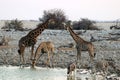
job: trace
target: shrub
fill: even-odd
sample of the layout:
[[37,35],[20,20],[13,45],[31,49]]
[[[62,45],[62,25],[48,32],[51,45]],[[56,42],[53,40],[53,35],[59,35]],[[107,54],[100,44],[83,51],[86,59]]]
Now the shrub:
[[18,21],[17,19],[13,20],[9,21],[11,22],[6,21],[4,27],[3,25],[2,29],[12,30],[10,29],[15,29],[15,31],[20,30],[18,31],[23,31],[24,30],[22,21]]
[[92,21],[88,19],[83,19],[82,17],[82,19],[78,21],[74,21],[73,24],[73,29],[80,30],[80,29],[87,30],[100,30],[95,26],[94,25],[95,21]]

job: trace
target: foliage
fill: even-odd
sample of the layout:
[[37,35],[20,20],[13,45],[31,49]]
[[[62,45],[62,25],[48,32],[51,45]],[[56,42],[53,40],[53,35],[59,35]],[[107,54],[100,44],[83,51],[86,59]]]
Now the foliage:
[[15,29],[15,31],[20,30],[18,31],[23,31],[23,25],[22,21],[18,21],[17,19],[13,20],[9,21],[11,22],[6,21],[4,27],[3,25],[2,29],[6,29],[10,30],[11,29]]
[[95,21],[90,21],[92,20],[82,18],[82,19],[78,21],[74,21],[73,24],[73,29],[80,30],[80,29],[87,30],[97,30],[99,29],[95,26],[94,25]]
[[42,18],[39,18],[39,20],[43,22],[47,20],[49,18],[54,18],[55,20],[55,24],[53,25],[54,24],[50,24],[48,28],[51,29],[63,29],[64,28],[62,24],[63,22],[67,21],[65,14],[61,9],[53,9],[46,11],[45,9],[44,14]]

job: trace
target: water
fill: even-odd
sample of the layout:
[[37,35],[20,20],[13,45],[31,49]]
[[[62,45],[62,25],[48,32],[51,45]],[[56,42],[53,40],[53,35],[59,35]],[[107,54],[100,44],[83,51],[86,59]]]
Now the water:
[[[22,68],[10,66],[8,67],[4,66],[0,66],[0,80],[86,80],[86,78],[89,78],[89,80],[93,80],[92,74],[91,76],[88,70],[86,74],[86,70],[82,69],[77,71],[81,71],[74,74],[76,74],[76,75],[71,77],[67,77],[67,73],[66,75],[67,69],[55,68],[44,68],[38,67],[35,69],[33,69],[29,67]],[[99,77],[97,78],[95,79],[97,80],[103,80],[99,78]]]
[[44,68],[40,68],[32,69],[29,67],[22,68],[22,69],[18,67],[14,67],[8,66],[10,67],[3,66],[1,67],[0,68],[0,80],[67,80],[66,69],[56,69]]

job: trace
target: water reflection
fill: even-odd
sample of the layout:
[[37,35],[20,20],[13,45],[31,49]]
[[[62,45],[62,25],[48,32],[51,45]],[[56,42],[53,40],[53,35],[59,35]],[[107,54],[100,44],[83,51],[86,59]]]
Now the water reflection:
[[38,67],[35,69],[28,67],[22,68],[10,66],[8,67],[4,66],[0,66],[0,80],[86,80],[86,78],[89,78],[90,80],[91,76],[90,73],[84,74],[78,73],[74,76],[67,76],[67,69],[55,68],[44,68]]
[[58,69],[60,68],[56,69],[44,68],[40,68],[32,69],[29,67],[25,68],[27,67],[23,68],[15,67],[8,67],[2,66],[4,67],[0,67],[0,80],[67,80],[66,73],[66,69]]
[[75,76],[67,76],[67,80],[75,80]]

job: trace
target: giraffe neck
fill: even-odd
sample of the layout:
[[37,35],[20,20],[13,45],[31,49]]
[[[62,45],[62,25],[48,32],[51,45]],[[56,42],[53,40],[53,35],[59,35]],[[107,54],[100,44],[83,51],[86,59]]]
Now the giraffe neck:
[[48,27],[49,21],[48,19],[46,22],[42,23],[37,25],[37,28],[36,28],[28,33],[28,36],[32,38],[36,38]]
[[78,41],[82,42],[84,40],[76,34],[71,28],[69,25],[68,29],[70,33],[70,34],[76,43],[80,42]]
[[40,24],[38,24],[37,29],[41,31],[41,33],[44,29],[48,28],[49,20],[46,20],[44,23]]

